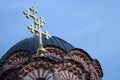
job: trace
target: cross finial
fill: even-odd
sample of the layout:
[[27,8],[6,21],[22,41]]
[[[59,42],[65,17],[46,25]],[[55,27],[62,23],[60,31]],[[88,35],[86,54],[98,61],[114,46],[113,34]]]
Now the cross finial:
[[[23,12],[29,20],[30,16],[31,17],[34,19],[34,24],[30,24],[28,27],[29,30],[30,28],[31,34],[32,32],[35,36],[39,37],[39,47],[37,51],[37,54],[43,55],[43,54],[45,51],[44,47],[43,49],[42,38],[42,34],[47,38],[45,39],[49,39],[51,37],[48,33],[47,31],[43,32],[42,33],[41,29],[45,23],[45,20],[41,17],[37,17],[36,15],[38,12],[36,8],[32,6],[33,7],[29,8],[30,9],[28,10],[26,10]],[[32,13],[29,12],[29,11],[30,10]]]

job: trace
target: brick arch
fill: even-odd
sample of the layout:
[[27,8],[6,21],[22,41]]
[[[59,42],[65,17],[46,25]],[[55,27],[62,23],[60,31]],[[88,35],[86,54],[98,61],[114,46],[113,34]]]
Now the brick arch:
[[93,80],[100,80],[98,76],[96,71],[94,70],[92,70],[90,74],[90,79]]
[[0,76],[0,80],[17,80],[15,79],[20,80],[22,79],[18,78],[18,72],[20,68],[14,68],[16,69],[12,69],[5,71],[5,72],[1,78]]
[[35,69],[33,70],[25,76],[24,75],[23,80],[36,80],[41,78],[47,80],[52,80],[52,72],[51,74],[49,70],[41,69]]
[[96,59],[94,59],[93,62],[94,69],[99,77],[102,77],[103,76],[103,72],[100,64],[98,60]]
[[62,80],[81,80],[77,77],[79,76],[73,75],[75,74],[67,71],[67,70],[65,71],[61,71],[60,75],[61,75]]
[[45,47],[46,51],[44,54],[46,56],[50,56],[58,59],[63,60],[63,56],[65,53],[61,48],[54,46],[47,46]]
[[88,69],[89,67],[89,61],[90,63],[92,59],[91,58],[86,52],[80,49],[76,49],[72,50],[71,52],[69,52],[68,56],[72,58],[74,60],[78,62],[82,63],[82,64],[87,71],[90,69]]
[[76,62],[75,61],[67,60],[63,60],[61,63],[53,65],[53,69],[52,67],[53,71],[53,75],[55,76],[52,76],[56,79],[54,80],[78,80],[82,79],[82,73],[84,72],[82,72],[80,64],[76,64]]
[[52,61],[48,60],[50,59],[43,58],[39,57],[41,58],[34,58],[29,61],[25,64],[21,66],[22,68],[19,72],[19,77],[23,78],[21,79],[24,80],[35,80],[41,78],[45,79],[46,80],[52,80],[52,77],[51,68],[50,68],[52,64]]
[[31,53],[27,51],[17,51],[13,52],[7,59],[7,63],[8,61],[9,66],[13,68],[20,65],[21,64],[25,63],[31,56],[32,53]]

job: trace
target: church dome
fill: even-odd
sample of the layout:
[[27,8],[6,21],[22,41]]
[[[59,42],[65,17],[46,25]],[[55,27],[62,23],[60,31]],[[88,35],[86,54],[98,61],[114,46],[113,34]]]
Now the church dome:
[[[6,58],[10,56],[13,52],[21,50],[25,50],[31,52],[32,53],[36,53],[37,50],[39,45],[38,42],[39,44],[38,39],[38,37],[29,37],[31,38],[27,38],[23,40],[21,40],[21,41],[17,43],[6,52],[2,58],[2,60],[6,60]],[[43,36],[42,35],[43,42],[43,46],[47,46],[50,45],[58,47],[62,49],[66,52],[67,52],[71,51],[74,47],[72,45],[60,38],[53,36],[49,39],[47,39]]]

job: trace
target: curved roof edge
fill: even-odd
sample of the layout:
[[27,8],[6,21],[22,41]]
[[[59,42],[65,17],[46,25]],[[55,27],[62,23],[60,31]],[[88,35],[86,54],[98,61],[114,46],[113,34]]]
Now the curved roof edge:
[[70,51],[76,50],[81,51],[87,56],[88,56],[91,61],[93,61],[93,58],[84,50],[80,48],[75,48]]
[[95,59],[93,60],[99,64],[97,65],[101,67],[98,68],[100,68],[102,76],[103,78],[104,73],[103,75],[103,71],[101,65],[97,59]]
[[[22,40],[18,42],[14,45],[2,56],[1,60],[4,60],[14,52],[16,51],[23,50],[30,51],[28,52],[35,53],[36,52],[39,46],[38,42],[39,44],[38,40],[39,42],[38,37],[29,37],[31,38],[27,38]],[[42,35],[43,41],[43,46],[52,45],[53,46],[60,47],[62,49],[67,52],[71,51],[74,47],[75,46],[73,46],[66,41],[60,38],[53,36],[49,39],[47,39],[43,36]]]

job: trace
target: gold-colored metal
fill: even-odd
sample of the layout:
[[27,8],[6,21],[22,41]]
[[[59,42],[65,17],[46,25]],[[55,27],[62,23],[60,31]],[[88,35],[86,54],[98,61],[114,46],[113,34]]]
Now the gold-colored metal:
[[[38,54],[42,56],[44,55],[45,50],[43,46],[42,39],[42,34],[47,38],[45,39],[49,39],[51,37],[48,33],[47,31],[43,32],[42,31],[41,29],[45,23],[45,21],[42,17],[38,17],[35,15],[39,12],[38,11],[35,7],[31,6],[33,7],[29,8],[29,10],[26,10],[23,12],[29,20],[30,16],[31,17],[34,19],[34,24],[30,24],[28,27],[28,28],[31,32],[32,33],[36,36],[39,37],[39,47],[37,51],[37,55]],[[32,14],[28,11],[30,10],[32,13]]]

